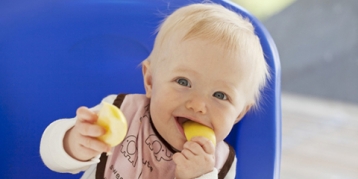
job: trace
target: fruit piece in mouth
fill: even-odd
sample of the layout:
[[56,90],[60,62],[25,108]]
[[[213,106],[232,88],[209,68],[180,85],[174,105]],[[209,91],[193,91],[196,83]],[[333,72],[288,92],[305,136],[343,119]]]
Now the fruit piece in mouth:
[[193,121],[187,120],[189,121],[184,122],[183,125],[184,132],[187,139],[189,142],[193,137],[200,136],[201,136],[206,138],[213,142],[214,146],[216,145],[216,139],[214,131],[210,128],[206,126]]

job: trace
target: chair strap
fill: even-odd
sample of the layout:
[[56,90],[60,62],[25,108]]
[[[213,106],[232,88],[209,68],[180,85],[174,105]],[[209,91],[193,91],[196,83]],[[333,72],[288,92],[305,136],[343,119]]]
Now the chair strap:
[[219,173],[218,176],[219,179],[224,179],[231,167],[233,162],[234,162],[235,156],[235,151],[233,147],[229,144],[227,142],[227,144],[229,147],[229,154],[227,159]]

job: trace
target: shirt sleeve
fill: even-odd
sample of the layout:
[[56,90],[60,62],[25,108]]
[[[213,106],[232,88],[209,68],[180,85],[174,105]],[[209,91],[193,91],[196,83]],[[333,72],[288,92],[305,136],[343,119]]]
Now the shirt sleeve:
[[215,167],[214,170],[201,176],[195,179],[218,179],[218,171]]
[[[97,156],[91,160],[85,162],[79,161],[75,159],[68,155],[64,148],[63,144],[63,140],[66,132],[74,126],[76,122],[76,118],[69,119],[60,119],[53,122],[46,128],[42,136],[40,144],[40,154],[43,161],[46,166],[50,169],[57,172],[64,173],[74,173],[72,174],[78,173],[87,169],[92,165],[98,163],[100,155]],[[116,95],[111,95],[101,100],[106,102],[113,103],[114,99],[115,99]],[[90,109],[96,113],[102,105],[98,105]]]

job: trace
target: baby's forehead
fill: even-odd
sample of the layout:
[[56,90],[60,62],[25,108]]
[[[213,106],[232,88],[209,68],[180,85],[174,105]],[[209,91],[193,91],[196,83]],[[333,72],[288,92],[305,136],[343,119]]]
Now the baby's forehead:
[[168,48],[164,50],[166,55],[162,55],[160,59],[159,57],[158,63],[163,63],[162,67],[166,68],[166,67],[170,66],[175,65],[183,71],[186,69],[199,70],[204,69],[208,69],[207,73],[220,75],[222,74],[228,77],[235,76],[233,75],[248,76],[244,73],[249,73],[250,64],[250,60],[245,60],[241,54],[239,50],[231,50],[226,48],[221,45],[206,39],[191,39],[189,40],[182,40],[172,44]]

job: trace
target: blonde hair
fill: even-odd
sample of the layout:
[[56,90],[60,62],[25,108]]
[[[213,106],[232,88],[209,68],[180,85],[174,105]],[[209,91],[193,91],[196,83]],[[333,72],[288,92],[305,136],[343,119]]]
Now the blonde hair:
[[222,46],[229,53],[239,54],[240,58],[238,60],[242,61],[249,73],[247,74],[247,92],[252,94],[248,103],[255,105],[260,97],[260,92],[266,84],[266,80],[269,79],[269,72],[260,43],[259,39],[255,34],[253,25],[246,19],[245,19],[240,15],[220,5],[209,3],[203,3],[201,4],[192,4],[178,9],[168,16],[158,29],[158,33],[151,53],[147,60],[152,64],[158,63],[161,60],[162,54],[166,52],[162,49],[174,42],[179,42],[172,39],[178,38],[182,41],[190,39],[204,39]]

